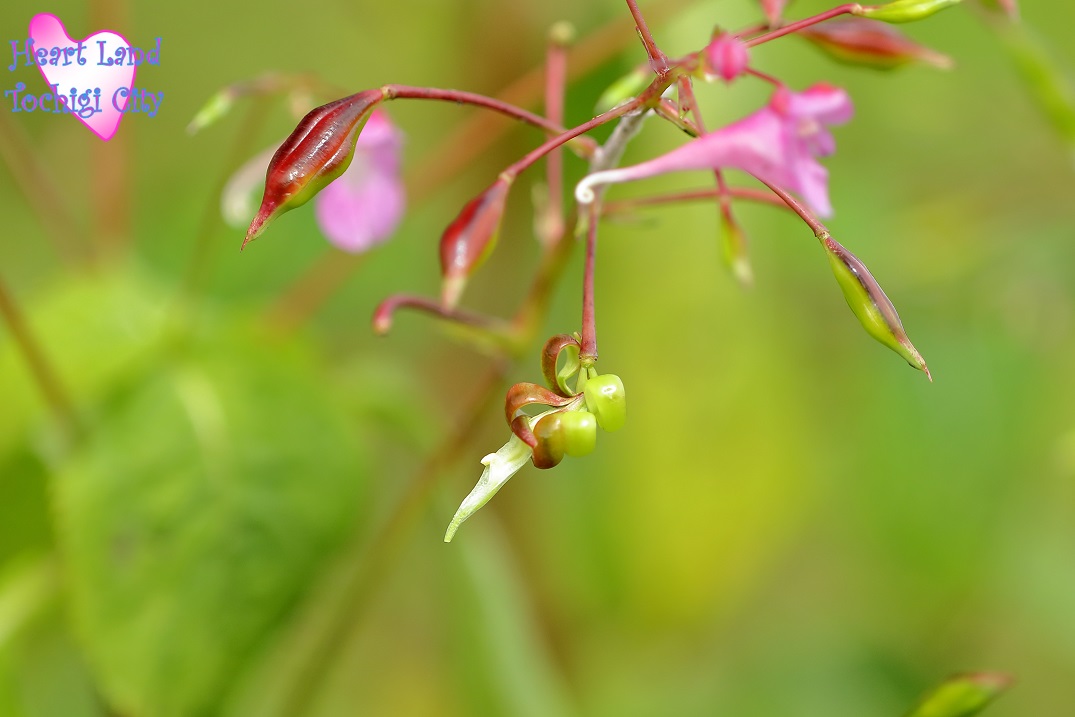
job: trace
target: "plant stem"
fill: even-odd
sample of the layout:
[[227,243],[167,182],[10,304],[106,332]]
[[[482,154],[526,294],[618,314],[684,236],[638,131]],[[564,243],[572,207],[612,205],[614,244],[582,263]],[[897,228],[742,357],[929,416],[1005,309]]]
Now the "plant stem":
[[[457,90],[419,87],[393,84],[381,87],[386,99],[423,99],[449,102],[459,104],[467,104],[491,110],[526,123],[543,130],[549,134],[560,135],[567,131],[558,124],[531,112],[501,100],[479,94]],[[589,157],[596,145],[591,139],[578,142],[580,156]]]
[[785,191],[775,186],[760,180],[764,184],[807,224],[819,239],[829,235],[829,231],[821,221],[801,203]]
[[[545,98],[545,112],[550,122],[562,126],[564,114],[564,97],[566,81],[566,50],[572,39],[573,29],[565,23],[559,23],[550,30],[546,59]],[[549,152],[546,158],[546,199],[538,225],[538,236],[543,245],[547,247],[562,237],[564,232],[563,209],[563,159],[561,147]]]
[[668,62],[666,56],[657,45],[639,8],[636,0],[626,0],[629,9],[640,37],[650,60],[651,67],[657,74],[662,74],[668,70]]
[[852,13],[861,9],[863,5],[856,3],[851,3],[838,6],[814,16],[786,25],[744,42],[747,47],[752,47],[759,45],[841,15]]
[[78,427],[72,403],[51,363],[36,340],[17,303],[6,287],[2,278],[0,278],[0,314],[10,331],[18,350],[22,355],[30,371],[37,386],[69,443],[77,436]]
[[510,347],[517,342],[511,325],[496,318],[478,314],[454,308],[445,308],[442,303],[423,296],[404,294],[395,294],[382,301],[375,310],[372,321],[374,332],[380,335],[386,335],[390,330],[393,323],[395,312],[402,308],[408,308],[432,315],[445,321],[461,325],[480,332],[483,336],[499,346]]
[[588,204],[586,256],[584,270],[582,298],[582,318],[580,351],[579,358],[584,367],[592,366],[598,358],[594,298],[594,281],[599,205],[598,200]]

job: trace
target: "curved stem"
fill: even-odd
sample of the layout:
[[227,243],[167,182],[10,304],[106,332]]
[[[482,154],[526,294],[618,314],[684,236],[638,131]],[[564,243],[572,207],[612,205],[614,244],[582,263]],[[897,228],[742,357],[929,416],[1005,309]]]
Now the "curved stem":
[[[694,190],[658,195],[653,195],[615,201],[610,201],[603,206],[602,217],[623,213],[634,208],[702,200],[719,199],[721,195],[721,189],[717,188]],[[784,208],[788,208],[781,198],[763,190],[741,187],[727,187],[727,196],[732,199],[751,201]]]
[[819,239],[830,234],[827,227],[811,212],[801,203],[785,191],[773,185],[758,179],[764,184],[807,224]]
[[386,335],[391,329],[395,314],[399,309],[407,308],[431,315],[442,320],[477,330],[484,336],[499,345],[509,346],[515,343],[514,333],[511,325],[499,319],[453,308],[445,308],[442,303],[423,296],[406,294],[397,294],[384,299],[375,310],[372,321],[374,331],[379,335]]
[[[560,135],[568,131],[556,123],[529,111],[498,99],[470,92],[448,89],[428,88],[394,84],[388,84],[381,87],[386,99],[422,99],[444,101],[459,104],[467,104],[488,109],[529,124],[551,134]],[[577,143],[580,156],[588,158],[596,147],[596,143],[588,138]]]

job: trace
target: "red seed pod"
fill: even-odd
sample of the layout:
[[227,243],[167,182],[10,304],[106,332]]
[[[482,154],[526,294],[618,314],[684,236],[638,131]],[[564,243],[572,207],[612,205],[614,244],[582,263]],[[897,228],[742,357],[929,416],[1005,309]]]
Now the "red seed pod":
[[355,143],[362,126],[374,107],[384,99],[383,91],[376,89],[358,93],[327,104],[310,111],[278,149],[269,164],[266,175],[266,185],[260,208],[249,228],[242,247],[257,238],[269,222],[277,216],[306,202],[346,170],[354,154]]
[[876,20],[853,17],[828,21],[799,31],[799,35],[810,41],[822,50],[839,61],[883,69],[890,69],[916,61],[928,63],[942,69],[952,68],[952,60],[947,56],[914,42],[889,24]]
[[457,304],[468,277],[487,257],[495,245],[509,190],[513,179],[502,174],[494,183],[477,197],[469,202],[441,236],[440,253],[443,283],[442,292],[442,303],[447,307],[453,307]]
[[571,398],[561,396],[537,384],[525,382],[521,382],[514,385],[508,390],[505,401],[505,414],[506,420],[510,426],[517,416],[517,411],[527,405],[535,403],[552,407],[561,407],[571,402]]

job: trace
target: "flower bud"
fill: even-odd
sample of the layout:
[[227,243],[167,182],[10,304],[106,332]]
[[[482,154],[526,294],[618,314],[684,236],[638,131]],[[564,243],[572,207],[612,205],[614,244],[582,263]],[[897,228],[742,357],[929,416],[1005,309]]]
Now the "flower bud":
[[513,178],[502,174],[494,183],[477,197],[469,202],[441,236],[440,253],[443,283],[442,288],[442,303],[447,307],[453,307],[457,304],[468,277],[490,254],[495,244]]
[[899,23],[917,21],[928,17],[943,9],[958,4],[962,0],[895,0],[884,5],[868,6],[860,6],[852,11],[854,15],[891,23]]
[[257,238],[272,219],[289,210],[302,205],[345,171],[352,160],[359,132],[372,110],[384,97],[380,89],[365,91],[321,106],[308,113],[275,153],[267,168],[265,188],[260,209],[250,225],[243,246]]
[[624,387],[620,378],[612,373],[589,378],[584,387],[584,393],[587,409],[594,414],[599,425],[604,431],[612,432],[622,428],[626,420],[626,407]]
[[819,238],[828,255],[832,269],[849,306],[869,334],[904,358],[911,366],[924,372],[932,382],[931,375],[925,361],[909,340],[894,306],[862,262],[845,248],[826,234]]
[[704,69],[706,79],[710,80],[718,77],[729,83],[744,73],[748,67],[749,59],[749,52],[745,43],[733,35],[726,33],[722,33],[712,40],[703,51]]
[[882,69],[891,69],[916,61],[926,62],[942,69],[950,69],[953,64],[949,57],[918,44],[908,38],[899,31],[883,22],[861,18],[844,18],[831,20],[800,30],[797,34],[813,43],[820,49],[839,61]]

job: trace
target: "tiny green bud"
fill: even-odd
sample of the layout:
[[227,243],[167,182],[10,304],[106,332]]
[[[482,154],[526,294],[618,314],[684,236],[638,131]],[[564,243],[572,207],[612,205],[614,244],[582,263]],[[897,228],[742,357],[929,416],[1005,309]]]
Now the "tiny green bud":
[[564,448],[567,455],[574,457],[589,455],[596,447],[597,419],[590,411],[579,411],[566,411],[562,413],[560,421],[564,439]]
[[916,21],[926,18],[945,8],[958,4],[962,0],[897,0],[883,5],[869,6],[861,6],[852,12],[853,14],[868,18],[891,23],[900,23]]
[[621,379],[612,373],[588,378],[583,389],[587,408],[596,418],[598,424],[604,431],[613,432],[622,428],[626,420],[626,410],[625,391]]

